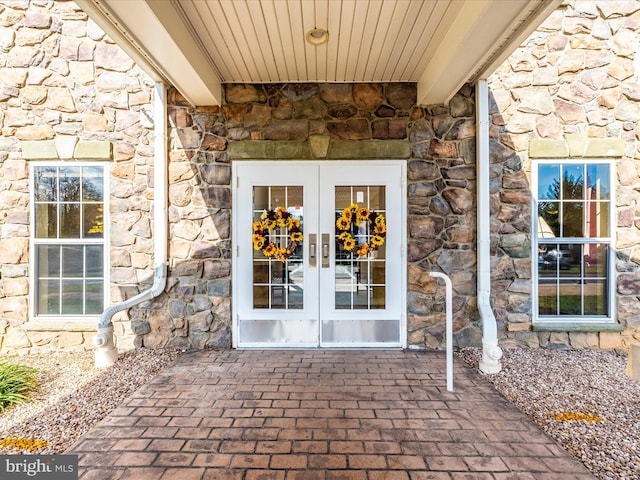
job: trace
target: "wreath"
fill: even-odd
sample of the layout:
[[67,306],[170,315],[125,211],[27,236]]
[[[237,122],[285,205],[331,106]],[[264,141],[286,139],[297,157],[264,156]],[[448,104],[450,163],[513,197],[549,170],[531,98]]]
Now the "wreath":
[[[374,211],[371,211],[365,207],[360,207],[356,204],[352,204],[344,209],[341,215],[336,222],[337,236],[336,240],[339,246],[346,251],[353,254],[355,252],[360,257],[367,256],[369,252],[376,250],[384,244],[386,235],[386,226],[385,219],[383,215]],[[352,231],[354,227],[363,223],[364,221],[367,225],[367,230],[369,241],[368,243],[359,244],[355,236]]]
[[[304,239],[299,219],[294,219],[290,213],[283,207],[277,207],[276,209],[270,210],[265,210],[261,216],[261,220],[253,223],[253,231],[252,240],[254,250],[261,251],[268,258],[276,258],[282,262],[289,258],[294,253],[299,242]],[[286,247],[277,247],[274,243],[269,241],[269,232],[277,228],[286,228],[289,241]]]

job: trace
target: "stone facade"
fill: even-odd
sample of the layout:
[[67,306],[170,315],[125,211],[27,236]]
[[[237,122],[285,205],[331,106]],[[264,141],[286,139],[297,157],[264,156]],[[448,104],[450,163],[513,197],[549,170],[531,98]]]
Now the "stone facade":
[[[152,238],[150,212],[153,190],[150,182],[153,160],[152,81],[71,1],[24,0],[20,1],[0,1],[0,345],[1,351],[32,352],[53,349],[91,349],[95,328],[95,322],[29,322],[29,238],[32,225],[29,214],[30,196],[27,159],[57,160],[56,143],[75,145],[78,159],[111,159],[110,232],[111,275],[111,301],[116,302],[135,294],[152,279]],[[128,323],[116,322],[122,348],[127,346]],[[92,151],[98,145],[99,153]]]
[[[638,47],[640,40],[640,2],[591,2],[565,1],[543,24],[489,79],[492,101],[491,109],[492,213],[492,283],[495,311],[503,337],[502,345],[551,346],[562,348],[618,348],[640,339],[640,306],[637,283],[640,273],[640,215],[638,186],[640,182],[638,163],[640,159],[640,96]],[[531,221],[530,198],[531,158],[568,158],[573,157],[616,158],[617,179],[616,204],[617,210],[616,253],[618,322],[625,328],[623,332],[545,332],[533,331],[531,321]]]
[[[640,248],[639,172],[636,163],[640,154],[640,91],[635,55],[640,37],[640,2],[600,2],[566,1],[489,80],[491,92],[491,210],[492,298],[502,345],[593,347],[615,348],[640,339],[636,329],[640,322],[638,295]],[[416,84],[275,84],[271,85],[226,85],[221,107],[192,107],[174,90],[169,90],[169,249],[168,282],[164,295],[114,317],[119,349],[139,347],[219,348],[230,346],[232,317],[231,292],[231,164],[236,159],[360,160],[388,158],[407,160],[408,339],[412,348],[442,348],[444,344],[444,289],[428,275],[431,270],[443,271],[452,278],[455,343],[460,346],[479,345],[482,333],[476,306],[476,233],[475,102],[473,86],[464,86],[447,105],[416,106]],[[0,351],[24,353],[63,348],[90,349],[94,323],[29,322],[29,159],[56,159],[62,144],[98,149],[103,160],[110,160],[111,175],[109,244],[110,252],[111,302],[119,302],[151,286],[154,235],[151,228],[153,151],[152,82],[73,2],[48,0],[0,1]],[[531,158],[548,148],[553,152],[614,152],[617,159],[617,305],[624,332],[538,332],[531,327]]]
[[[143,344],[203,348],[229,345],[231,321],[230,294],[230,195],[231,189],[230,160],[246,158],[267,160],[298,159],[354,159],[391,158],[408,159],[409,247],[409,339],[411,346],[435,348],[442,345],[444,330],[444,292],[436,289],[428,271],[440,268],[452,277],[455,287],[455,327],[462,344],[477,343],[480,331],[472,325],[474,316],[475,276],[472,272],[475,265],[475,202],[474,198],[475,156],[473,89],[466,87],[452,100],[450,106],[416,107],[416,86],[412,84],[293,84],[289,85],[229,85],[225,87],[226,103],[220,108],[191,108],[174,90],[169,111],[171,126],[170,183],[170,286],[167,299],[155,301],[163,305],[142,321]],[[167,307],[172,314],[170,319],[165,314]]]

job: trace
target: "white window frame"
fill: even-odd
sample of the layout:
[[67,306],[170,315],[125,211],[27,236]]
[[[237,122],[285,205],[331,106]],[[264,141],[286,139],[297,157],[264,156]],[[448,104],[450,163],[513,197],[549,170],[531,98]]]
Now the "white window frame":
[[[616,307],[615,232],[617,213],[615,195],[616,178],[615,161],[607,158],[571,158],[562,157],[549,159],[532,159],[532,173],[531,177],[532,193],[532,236],[531,258],[532,262],[532,321],[534,326],[572,325],[578,327],[583,326],[587,327],[597,324],[616,324]],[[561,237],[554,241],[558,243],[579,244],[598,243],[607,245],[607,293],[608,315],[580,315],[576,316],[564,315],[539,315],[538,272],[538,234],[539,230],[538,213],[538,166],[545,165],[587,165],[594,164],[607,165],[609,169],[610,194],[609,231],[609,237]]]
[[[29,172],[29,196],[31,225],[30,232],[29,275],[31,288],[29,297],[30,314],[29,321],[43,325],[44,323],[53,328],[63,328],[69,321],[80,328],[82,323],[89,325],[93,328],[100,319],[100,314],[86,314],[60,315],[38,314],[37,307],[38,286],[36,253],[38,245],[55,244],[62,244],[103,245],[103,311],[109,304],[110,283],[109,212],[110,172],[110,163],[102,161],[55,161],[30,161]],[[99,167],[103,169],[103,186],[104,190],[103,207],[103,215],[104,229],[102,238],[54,239],[36,238],[35,167],[41,167]]]

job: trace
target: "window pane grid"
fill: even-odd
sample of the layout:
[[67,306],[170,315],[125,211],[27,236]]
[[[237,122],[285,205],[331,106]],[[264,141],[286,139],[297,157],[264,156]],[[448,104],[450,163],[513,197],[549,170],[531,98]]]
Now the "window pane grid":
[[33,193],[35,224],[34,236],[35,266],[35,315],[44,317],[100,315],[104,307],[104,166],[35,165],[33,169],[34,188]]
[[544,319],[560,319],[574,317],[589,318],[611,317],[610,306],[609,253],[611,248],[610,227],[611,222],[610,165],[602,162],[562,163],[540,162],[537,166],[537,243],[538,258],[537,267],[538,317]]
[[[303,249],[303,242],[298,242],[295,252],[283,261],[273,257],[266,258],[262,251],[253,249],[253,309],[283,309],[287,310],[303,308],[303,293],[304,285],[302,255]],[[253,190],[253,222],[260,222],[266,211],[283,207],[290,213],[293,218],[299,220],[303,225],[303,190],[301,186],[256,186]],[[267,241],[274,244],[275,248],[287,248],[290,242],[288,229],[284,227],[277,227],[268,231]]]
[[[335,308],[345,310],[363,310],[384,309],[386,305],[386,288],[385,267],[386,250],[384,244],[365,256],[359,256],[356,252],[357,247],[350,252],[345,250],[339,243],[338,239],[341,232],[337,228],[335,236]],[[335,191],[335,209],[334,216],[336,221],[340,218],[344,210],[354,203],[386,217],[385,190],[384,186],[336,186]],[[365,221],[357,225],[354,219],[351,224],[351,233],[355,239],[357,245],[370,244],[372,236]]]

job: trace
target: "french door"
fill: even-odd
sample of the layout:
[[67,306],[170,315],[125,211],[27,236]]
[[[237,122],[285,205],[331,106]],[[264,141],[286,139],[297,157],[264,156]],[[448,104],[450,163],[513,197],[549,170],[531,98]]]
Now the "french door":
[[242,348],[401,347],[406,346],[406,288],[404,163],[399,161],[339,162],[239,162],[234,162],[234,274],[233,278],[234,346]]

